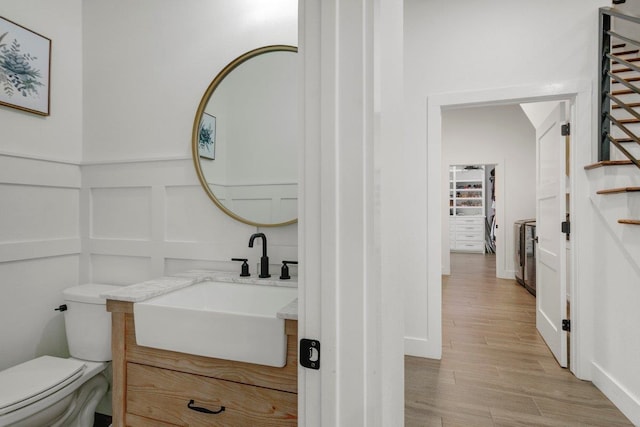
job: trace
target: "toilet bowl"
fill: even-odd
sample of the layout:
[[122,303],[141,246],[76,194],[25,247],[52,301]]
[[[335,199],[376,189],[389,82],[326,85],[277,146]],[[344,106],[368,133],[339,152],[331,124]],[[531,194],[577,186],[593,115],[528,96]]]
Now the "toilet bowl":
[[95,408],[108,390],[109,383],[103,372],[111,359],[111,315],[106,311],[105,300],[99,297],[100,294],[118,288],[112,285],[88,284],[65,289],[63,293],[65,302],[60,308],[64,311],[65,325],[71,358],[62,358],[50,356],[42,356],[13,367],[0,371],[0,427],[89,427],[93,425]]

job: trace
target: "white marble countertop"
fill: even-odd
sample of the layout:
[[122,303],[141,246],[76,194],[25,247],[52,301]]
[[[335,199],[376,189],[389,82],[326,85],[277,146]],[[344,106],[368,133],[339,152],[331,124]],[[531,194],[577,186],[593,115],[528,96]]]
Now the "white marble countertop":
[[298,320],[298,300],[297,298],[286,306],[281,309],[277,314],[277,318],[281,319],[290,320]]
[[[103,293],[99,296],[106,299],[129,302],[140,302],[199,283],[210,280],[242,284],[255,284],[269,286],[276,286],[297,287],[297,280],[264,279],[248,277],[240,277],[231,273],[206,270],[190,270],[185,272],[146,281],[122,287],[118,289]],[[297,320],[297,298],[277,313],[277,317],[281,319],[286,319]]]

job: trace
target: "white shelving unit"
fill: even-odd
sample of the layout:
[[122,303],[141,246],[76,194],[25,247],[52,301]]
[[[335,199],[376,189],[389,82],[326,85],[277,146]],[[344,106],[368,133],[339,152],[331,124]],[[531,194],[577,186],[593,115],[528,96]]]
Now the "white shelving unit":
[[449,176],[450,247],[452,251],[485,253],[485,165],[457,165],[450,167]]

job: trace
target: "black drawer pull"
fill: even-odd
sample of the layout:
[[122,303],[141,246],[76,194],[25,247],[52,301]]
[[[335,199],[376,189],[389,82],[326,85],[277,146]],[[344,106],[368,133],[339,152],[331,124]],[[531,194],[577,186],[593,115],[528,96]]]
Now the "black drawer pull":
[[209,414],[218,414],[225,411],[225,407],[223,406],[222,405],[218,411],[214,411],[201,407],[194,406],[195,401],[193,399],[191,400],[190,400],[187,406],[188,408],[198,412]]

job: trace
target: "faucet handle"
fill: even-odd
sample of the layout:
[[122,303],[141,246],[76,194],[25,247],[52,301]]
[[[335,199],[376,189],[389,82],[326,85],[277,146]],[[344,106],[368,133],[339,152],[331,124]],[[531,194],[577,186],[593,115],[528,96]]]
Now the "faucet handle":
[[241,272],[240,277],[246,277],[250,276],[248,262],[247,264],[248,259],[244,258],[233,258],[230,260],[234,261],[238,261],[243,262],[242,266],[241,267]]
[[285,280],[290,279],[288,264],[298,264],[298,262],[296,261],[282,261],[283,264],[281,268],[281,274],[280,278],[281,280]]

